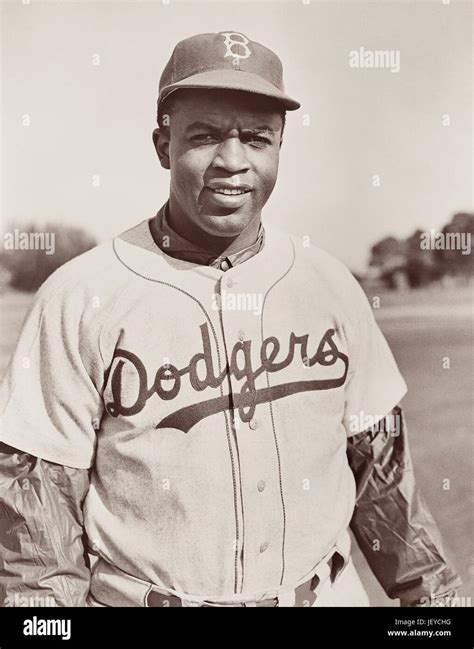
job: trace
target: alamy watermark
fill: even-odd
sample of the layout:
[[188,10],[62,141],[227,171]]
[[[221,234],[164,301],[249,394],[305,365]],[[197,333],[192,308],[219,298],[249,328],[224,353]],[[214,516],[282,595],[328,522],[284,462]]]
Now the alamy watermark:
[[426,596],[420,598],[420,605],[424,607],[472,607],[471,598],[470,596],[447,595],[435,597],[437,596],[430,597]]
[[44,619],[33,616],[32,618],[24,620],[23,627],[23,635],[28,636],[61,636],[62,640],[71,640],[71,619]]
[[5,250],[44,250],[46,255],[50,255],[55,253],[55,232],[31,232],[21,231],[16,227],[13,232],[8,232],[3,235],[4,239],[3,244]]
[[224,290],[221,294],[216,293],[212,294],[212,310],[233,311],[252,311],[256,315],[262,315],[263,297],[262,293],[228,293]]
[[431,230],[420,233],[420,248],[423,250],[460,250],[462,255],[467,255],[471,253],[471,232],[441,232],[431,229]]
[[349,428],[351,432],[357,433],[367,431],[377,432],[386,431],[393,437],[399,437],[402,427],[402,414],[391,413],[386,415],[368,414],[361,410],[357,415],[351,415],[349,418]]
[[398,73],[400,70],[400,50],[371,50],[364,47],[359,47],[359,49],[349,51],[349,68],[389,69],[393,73]]
[[16,593],[12,596],[6,596],[3,603],[4,607],[56,607],[57,605],[54,597],[46,595],[46,596],[37,594],[31,595],[23,595]]

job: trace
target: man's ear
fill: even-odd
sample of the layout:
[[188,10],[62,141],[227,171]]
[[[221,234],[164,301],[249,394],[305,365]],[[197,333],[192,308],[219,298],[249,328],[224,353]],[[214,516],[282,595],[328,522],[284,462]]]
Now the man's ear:
[[156,127],[153,132],[152,137],[155,149],[159,158],[161,165],[164,169],[170,169],[169,152],[169,128],[161,129]]

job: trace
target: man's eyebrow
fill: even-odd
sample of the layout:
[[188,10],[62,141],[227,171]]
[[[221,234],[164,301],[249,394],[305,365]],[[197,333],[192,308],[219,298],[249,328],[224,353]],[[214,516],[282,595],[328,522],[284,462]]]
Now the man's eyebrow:
[[[195,121],[188,125],[185,130],[186,133],[199,129],[206,130],[214,132],[222,132],[220,128],[207,122]],[[265,133],[271,135],[276,133],[278,129],[274,129],[267,125],[256,126],[258,127],[249,128],[245,128],[241,129],[244,134],[263,134]]]
[[186,127],[185,132],[189,132],[193,130],[203,129],[206,130],[218,131],[219,129],[211,124],[204,122],[199,121],[195,121],[190,124]]
[[276,133],[278,129],[274,129],[267,125],[263,125],[265,126],[260,126],[252,128],[246,129],[242,129],[242,131],[246,134],[265,134],[263,133],[270,134],[270,135]]

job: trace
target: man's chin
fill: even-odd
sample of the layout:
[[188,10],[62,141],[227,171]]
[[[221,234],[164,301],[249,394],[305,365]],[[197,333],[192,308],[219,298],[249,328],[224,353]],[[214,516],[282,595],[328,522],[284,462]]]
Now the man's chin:
[[227,210],[225,211],[221,210],[217,214],[214,210],[211,212],[200,212],[199,219],[197,225],[209,235],[220,237],[236,237],[246,228],[252,219],[236,210],[231,211]]

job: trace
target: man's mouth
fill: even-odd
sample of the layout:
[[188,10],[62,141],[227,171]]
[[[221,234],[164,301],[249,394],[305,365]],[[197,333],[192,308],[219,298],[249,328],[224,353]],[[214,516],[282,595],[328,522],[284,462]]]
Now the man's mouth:
[[205,187],[213,193],[217,194],[226,195],[239,195],[243,194],[248,193],[252,191],[252,187],[248,184],[242,181],[238,182],[220,179],[209,180],[211,181]]
[[238,184],[220,179],[216,179],[209,182],[205,187],[210,203],[216,208],[234,211],[241,208],[249,199],[247,197],[252,191],[252,186],[242,182]]
[[232,195],[238,195],[247,193],[251,190],[247,189],[233,188],[232,189],[222,188],[209,188],[212,192],[217,194]]

